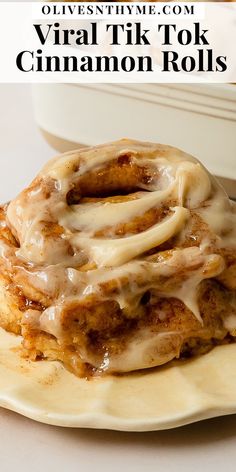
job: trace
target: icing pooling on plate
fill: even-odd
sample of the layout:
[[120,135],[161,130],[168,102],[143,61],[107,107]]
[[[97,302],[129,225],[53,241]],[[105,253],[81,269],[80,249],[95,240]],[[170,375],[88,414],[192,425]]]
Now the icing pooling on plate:
[[[198,286],[202,280],[218,276],[225,268],[224,258],[216,252],[219,247],[235,248],[236,213],[223,190],[196,159],[174,148],[148,143],[123,140],[107,145],[84,149],[58,157],[47,164],[32,185],[8,206],[7,221],[21,245],[11,256],[13,265],[18,267],[18,287],[28,283],[49,297],[52,303],[42,314],[32,309],[25,313],[25,320],[60,339],[62,335],[61,322],[61,313],[67,303],[81,301],[93,293],[100,299],[115,299],[122,309],[128,310],[137,306],[144,291],[151,290],[163,297],[175,297],[183,301],[201,323],[201,318],[197,302]],[[145,253],[153,249],[158,255],[158,246],[169,241],[172,237],[184,238],[193,214],[200,216],[208,229],[205,240],[198,246],[177,249],[166,259],[153,259]],[[109,175],[107,195],[97,195],[95,184],[101,184],[108,166],[117,165],[113,172],[123,172],[121,179],[125,180],[125,174],[131,167],[135,167],[137,175],[144,173],[145,179],[137,177],[132,189],[126,192],[112,187]],[[141,218],[153,210],[165,212],[146,228],[133,234],[126,229],[122,232],[119,228]],[[90,181],[88,194],[83,189],[83,178],[97,176],[91,197]],[[135,349],[148,350],[148,338],[153,346],[153,339],[149,335],[143,345],[134,340]],[[68,193],[75,190],[78,203],[68,204]],[[116,291],[108,293],[106,284],[115,280]],[[137,368],[133,356],[129,368]],[[105,369],[108,365],[107,361],[99,367]],[[115,362],[121,366],[121,359],[117,358]],[[89,362],[86,351],[82,356]],[[186,276],[178,278],[184,270]],[[155,338],[155,342],[159,342],[160,336]]]

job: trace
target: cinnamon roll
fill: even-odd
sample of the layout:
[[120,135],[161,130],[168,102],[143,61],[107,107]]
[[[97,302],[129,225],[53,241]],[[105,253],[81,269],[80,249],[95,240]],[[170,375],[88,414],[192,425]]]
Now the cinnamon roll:
[[85,148],[56,157],[45,166],[33,182],[14,200],[1,208],[0,223],[0,327],[22,336],[22,352],[31,359],[61,360],[67,368],[79,376],[90,376],[95,374],[128,372],[162,365],[175,358],[201,354],[218,344],[233,342],[236,335],[236,205],[229,200],[222,187],[195,158],[173,147],[124,139],[108,144]]

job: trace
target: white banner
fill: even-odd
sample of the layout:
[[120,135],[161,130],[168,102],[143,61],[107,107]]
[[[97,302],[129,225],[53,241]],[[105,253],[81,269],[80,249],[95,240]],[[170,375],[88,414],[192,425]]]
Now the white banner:
[[236,3],[176,3],[172,2],[164,3],[80,3],[60,2],[56,3],[34,2],[1,2],[0,7],[0,82],[24,82],[115,83],[188,83],[200,83],[204,82],[217,83],[236,82]]
[[168,17],[168,19],[182,19],[191,16],[196,20],[204,19],[205,11],[204,3],[186,2],[188,3],[164,2],[149,3],[143,2],[133,3],[127,2],[117,3],[98,2],[92,3],[65,3],[51,2],[42,4],[37,2],[33,4],[33,18],[38,19],[45,19],[45,18],[54,20],[69,19],[67,20],[76,19],[104,19],[119,18],[122,20],[138,19],[143,16],[150,17],[160,17],[161,18]]

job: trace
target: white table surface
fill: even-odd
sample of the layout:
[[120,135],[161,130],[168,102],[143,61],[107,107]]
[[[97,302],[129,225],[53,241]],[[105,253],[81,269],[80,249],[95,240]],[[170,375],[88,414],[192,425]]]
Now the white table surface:
[[[148,433],[124,433],[105,431],[67,429],[40,424],[0,408],[0,472],[39,472],[52,470],[58,472],[134,472],[163,472],[190,472],[194,471],[221,472],[232,472],[236,470],[236,415],[203,422],[173,430]],[[43,163],[55,153],[44,141],[34,122],[29,87],[21,85],[1,85],[0,90],[0,102],[1,106],[0,121],[0,201],[8,201],[32,179]]]

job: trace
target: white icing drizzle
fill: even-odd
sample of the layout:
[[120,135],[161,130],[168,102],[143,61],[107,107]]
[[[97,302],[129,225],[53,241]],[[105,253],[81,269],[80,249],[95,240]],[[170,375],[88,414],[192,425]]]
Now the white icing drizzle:
[[178,168],[176,175],[176,179],[179,183],[178,188],[179,198],[179,202],[189,208],[195,208],[199,206],[203,202],[208,199],[211,191],[211,181],[209,176],[204,168],[198,163],[187,162],[183,162]]
[[[198,321],[202,323],[197,301],[199,284],[205,279],[216,277],[225,270],[225,259],[217,253],[220,248],[235,249],[236,239],[236,206],[229,201],[224,191],[197,160],[177,149],[156,144],[126,140],[84,149],[57,157],[45,166],[31,187],[25,191],[9,205],[7,212],[7,223],[19,241],[20,247],[9,254],[0,240],[0,253],[12,266],[17,267],[15,282],[24,291],[25,283],[51,299],[50,305],[43,313],[33,310],[26,311],[24,321],[63,340],[62,313],[66,306],[73,302],[81,303],[87,296],[95,295],[100,300],[115,299],[122,310],[138,310],[142,295],[149,289],[157,297],[178,298],[192,311]],[[90,173],[99,175],[108,165],[116,163],[123,156],[130,156],[130,165],[140,169],[148,169],[153,177],[146,181],[141,181],[130,198],[120,195],[118,199],[95,198],[69,206],[67,202],[67,193],[74,188],[80,189],[80,178]],[[138,334],[129,346],[129,350],[114,359],[105,356],[102,364],[96,366],[103,370],[116,369],[120,371],[155,365],[155,356],[159,355],[167,338],[172,342],[177,333],[168,332],[156,334],[147,331]],[[200,217],[207,227],[204,238],[197,247],[174,248],[167,257],[162,256],[157,247],[175,237],[184,240],[193,215]],[[136,234],[122,234],[117,237],[116,227],[143,217],[151,210],[168,209],[164,216]],[[89,352],[81,352],[81,357],[89,363]],[[108,286],[113,280],[117,289],[113,292]],[[147,256],[146,252],[155,249],[156,256]],[[96,237],[96,233],[103,231],[103,236]],[[163,363],[169,357],[163,354]],[[49,193],[44,192],[48,185]]]
[[150,193],[144,192],[140,192],[134,200],[117,203],[106,202],[104,203],[85,203],[82,205],[73,205],[69,208],[63,209],[61,217],[59,217],[59,224],[72,230],[78,230],[91,235],[95,232],[110,226],[115,226],[122,223],[128,222],[132,219],[143,214],[152,208],[163,203],[170,195],[174,188],[174,184],[171,184],[166,191],[155,191]]
[[[110,357],[108,352],[105,354],[102,364],[96,366],[99,372],[109,372],[111,371],[126,372],[153,367],[156,365],[156,359],[159,358],[159,365],[164,364],[173,358],[173,351],[176,356],[178,356],[182,339],[186,333],[181,334],[175,331],[168,331],[160,333],[155,333],[147,329],[136,334],[129,344],[128,348],[121,354],[114,358]],[[92,357],[90,362],[94,363],[94,359]]]
[[217,188],[212,199],[206,205],[201,208],[198,208],[197,212],[203,219],[208,225],[211,230],[218,238],[218,245],[221,247],[236,248],[236,203],[229,200],[226,194],[222,190],[221,188]]
[[236,332],[236,314],[229,314],[229,316],[225,319],[224,324],[225,328],[231,332],[232,331]]
[[118,266],[123,264],[149,250],[161,244],[169,239],[180,230],[185,221],[189,215],[188,209],[177,207],[173,209],[173,215],[167,218],[161,223],[156,224],[150,229],[136,235],[120,239],[102,239],[84,238],[79,235],[77,235],[72,238],[72,242],[75,247],[79,247],[88,251],[89,255],[98,267],[105,267]]

